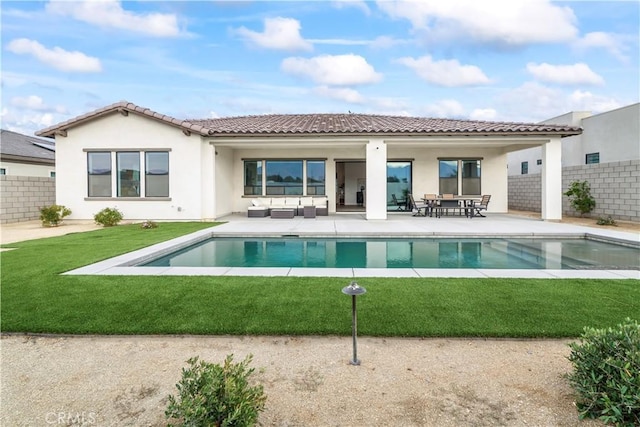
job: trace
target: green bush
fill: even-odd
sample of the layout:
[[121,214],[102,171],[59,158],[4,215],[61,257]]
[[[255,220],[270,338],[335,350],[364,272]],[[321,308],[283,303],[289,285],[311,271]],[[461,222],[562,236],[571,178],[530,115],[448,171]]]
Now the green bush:
[[166,419],[173,419],[185,426],[251,426],[256,424],[259,412],[263,410],[266,399],[262,385],[249,386],[249,377],[254,373],[254,368],[247,368],[253,358],[249,354],[242,363],[233,363],[233,354],[226,357],[223,365],[215,364],[199,361],[197,356],[188,360],[189,367],[182,370],[182,379],[176,386],[179,392],[177,398],[170,394],[168,406],[165,412]]
[[591,196],[589,183],[586,181],[575,181],[570,184],[569,189],[563,194],[571,198],[570,202],[572,207],[578,211],[582,215],[590,212],[595,208],[596,204],[595,199]]
[[606,217],[598,217],[597,222],[595,222],[599,225],[611,225],[615,226],[617,225],[615,220],[610,216]]
[[62,205],[57,205],[56,204],[40,208],[40,219],[42,222],[43,226],[58,226],[63,220],[63,218],[71,214],[72,212],[71,210]]
[[576,404],[581,418],[598,418],[602,421],[620,426],[640,426],[640,324],[627,318],[625,322],[614,328],[601,329],[585,328],[580,343],[573,343],[569,345],[572,351],[569,358],[575,370],[567,376],[571,385],[577,394]]
[[105,208],[93,216],[96,223],[104,226],[105,227],[116,226],[123,218],[123,214],[116,208]]

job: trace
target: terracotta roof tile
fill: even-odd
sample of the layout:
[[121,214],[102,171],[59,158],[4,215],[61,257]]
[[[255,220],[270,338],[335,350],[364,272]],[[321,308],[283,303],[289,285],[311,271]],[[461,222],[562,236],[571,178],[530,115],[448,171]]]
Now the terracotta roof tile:
[[398,116],[392,116],[357,114],[291,114],[289,115],[260,115],[199,120],[195,119],[188,120],[209,129],[209,135],[244,135],[259,134],[263,135],[276,134],[376,134],[450,134],[517,133],[542,133],[579,134],[581,129],[572,126],[541,124],[442,119]]
[[436,134],[444,135],[485,134],[550,134],[564,136],[581,134],[581,128],[572,126],[562,125],[443,119],[413,117],[358,114],[283,114],[261,115],[207,119],[180,120],[125,101],[121,101],[55,125],[37,132],[35,135],[53,137],[57,133],[63,133],[70,128],[98,117],[117,112],[129,112],[142,115],[204,136],[264,135],[349,134],[375,134],[396,135],[419,134],[423,135]]

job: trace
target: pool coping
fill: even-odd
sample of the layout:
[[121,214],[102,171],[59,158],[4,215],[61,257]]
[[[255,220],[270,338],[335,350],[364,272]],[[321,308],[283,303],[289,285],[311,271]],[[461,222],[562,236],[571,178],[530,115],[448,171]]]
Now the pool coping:
[[[640,270],[597,270],[593,269],[577,270],[543,269],[448,269],[426,268],[314,268],[292,267],[173,267],[137,266],[140,264],[213,237],[286,237],[335,238],[423,238],[427,237],[454,238],[478,238],[497,237],[495,233],[420,232],[409,235],[389,233],[363,232],[345,233],[315,232],[248,232],[243,233],[219,231],[212,227],[82,267],[61,274],[68,275],[105,275],[122,276],[126,275],[149,276],[257,276],[280,277],[333,277],[356,278],[370,277],[425,278],[549,278],[620,279],[640,279]],[[548,233],[542,232],[501,233],[498,237],[513,238],[586,238],[636,247],[640,247],[640,241],[586,232]]]

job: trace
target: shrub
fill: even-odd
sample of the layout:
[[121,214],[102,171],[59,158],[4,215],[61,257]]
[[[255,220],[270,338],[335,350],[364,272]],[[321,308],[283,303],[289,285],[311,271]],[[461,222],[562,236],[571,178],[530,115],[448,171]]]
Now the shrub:
[[580,343],[568,344],[572,350],[569,359],[573,363],[574,370],[568,377],[570,383],[577,394],[576,404],[581,418],[598,418],[607,423],[613,423],[619,426],[640,426],[640,324],[627,318],[623,323],[614,328],[602,329],[585,328]]
[[563,194],[570,197],[571,206],[578,211],[582,215],[590,212],[594,209],[596,204],[595,200],[590,193],[590,184],[586,181],[573,181],[570,185],[569,189]]
[[143,229],[154,229],[158,227],[158,225],[156,222],[148,220],[146,220],[142,222],[140,226]]
[[94,215],[94,219],[97,224],[101,224],[105,227],[116,226],[123,218],[123,214],[116,208],[105,208],[101,210],[101,211]]
[[56,204],[40,208],[40,219],[42,222],[43,226],[58,226],[63,220],[63,218],[71,214],[72,212],[71,210],[62,205],[57,205]]
[[233,354],[227,356],[222,366],[201,361],[196,357],[188,360],[189,367],[182,370],[182,379],[176,386],[179,392],[177,398],[170,394],[168,406],[165,412],[166,419],[172,418],[186,426],[248,426],[256,424],[259,412],[263,410],[266,399],[262,385],[249,386],[249,378],[254,372],[253,368],[249,369],[248,366],[252,359],[252,355],[247,356],[242,363],[233,363]]
[[602,217],[598,217],[597,222],[595,222],[599,225],[611,225],[615,226],[617,225],[615,220],[609,215],[607,218]]

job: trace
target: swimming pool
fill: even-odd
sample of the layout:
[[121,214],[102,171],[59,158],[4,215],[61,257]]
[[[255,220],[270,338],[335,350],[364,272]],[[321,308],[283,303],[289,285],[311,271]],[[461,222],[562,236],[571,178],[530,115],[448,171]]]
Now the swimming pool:
[[487,269],[609,269],[639,270],[640,249],[599,241],[581,238],[466,238],[370,239],[345,238],[339,239],[317,238],[261,238],[215,237],[140,264],[147,267],[291,267],[314,268],[362,268]]

